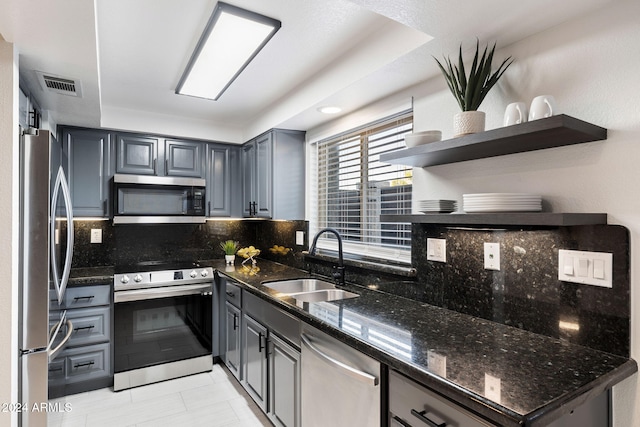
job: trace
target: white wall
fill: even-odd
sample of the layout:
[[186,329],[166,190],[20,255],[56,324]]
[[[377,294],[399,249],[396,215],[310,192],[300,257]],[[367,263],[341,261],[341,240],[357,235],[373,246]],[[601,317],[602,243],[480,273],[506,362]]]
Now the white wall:
[[[17,217],[18,209],[17,172],[18,155],[17,151],[18,125],[18,54],[13,44],[5,42],[0,34],[0,157],[2,164],[0,171],[0,180],[3,184],[0,188],[0,224],[4,224],[0,229],[0,267],[0,325],[0,394],[0,403],[17,402],[17,328],[16,323],[17,317],[15,309],[17,305],[17,269],[13,266],[17,265]],[[0,426],[10,426],[12,414],[2,411],[0,415]]]
[[[609,223],[623,225],[631,231],[631,279],[632,297],[639,293],[640,257],[635,256],[640,236],[640,88],[638,81],[640,68],[640,1],[618,2],[608,8],[569,22],[502,49],[501,56],[514,55],[515,61],[498,88],[494,88],[480,109],[487,113],[487,129],[501,126],[505,107],[509,102],[522,101],[529,103],[535,95],[554,94],[562,113],[608,128],[608,137],[606,141],[427,168],[414,168],[414,199],[452,198],[462,202],[461,194],[472,192],[530,192],[542,195],[556,212],[608,212]],[[416,100],[414,108],[416,130],[441,129],[450,137],[452,133],[452,117],[458,107],[440,77],[426,83],[432,94]],[[614,389],[614,426],[619,427],[640,426],[640,401],[637,375]],[[640,360],[640,341],[636,338],[640,327],[640,300],[632,298],[632,357]]]
[[[540,194],[554,212],[605,212],[609,214],[609,224],[621,224],[630,230],[631,246],[631,300],[632,318],[631,357],[640,361],[640,341],[636,338],[640,327],[640,299],[634,298],[639,292],[640,257],[634,257],[640,235],[640,1],[618,1],[605,9],[583,16],[509,46],[503,46],[496,54],[495,63],[512,54],[515,62],[479,108],[487,114],[487,129],[501,127],[506,104],[517,101],[530,102],[536,95],[551,94],[556,98],[560,112],[607,128],[609,138],[605,141],[426,168],[414,168],[414,200],[441,198],[458,200],[462,205],[462,194],[474,192],[528,192]],[[441,75],[352,115],[307,132],[307,140],[311,142],[382,117],[402,103],[402,99],[414,98],[414,130],[442,129],[444,139],[452,137],[453,115],[459,110]],[[640,394],[638,390],[638,374],[614,387],[614,427],[640,426]],[[468,44],[474,40],[462,40]]]

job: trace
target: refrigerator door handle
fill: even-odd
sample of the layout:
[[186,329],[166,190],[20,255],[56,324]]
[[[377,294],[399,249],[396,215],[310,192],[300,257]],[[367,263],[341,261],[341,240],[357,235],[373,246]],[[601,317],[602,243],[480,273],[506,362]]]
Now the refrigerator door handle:
[[[64,348],[71,337],[74,330],[72,321],[66,318],[67,333],[63,339],[54,349],[48,348],[48,356],[49,362],[53,361]],[[63,318],[55,325],[50,329],[50,337],[51,335],[50,346],[53,342],[55,337],[61,328],[62,324],[65,320],[63,314]]]
[[[74,232],[73,217],[70,193],[68,184],[62,166],[59,166],[51,202],[51,215],[52,221],[51,228],[50,243],[52,270],[52,274],[58,299],[58,303],[62,304],[63,299],[70,273],[73,252],[74,238]],[[67,228],[67,240],[65,264],[63,270],[62,278],[59,279],[55,247],[56,242],[55,235],[56,228],[55,226],[58,196],[60,189],[62,190],[66,210]]]

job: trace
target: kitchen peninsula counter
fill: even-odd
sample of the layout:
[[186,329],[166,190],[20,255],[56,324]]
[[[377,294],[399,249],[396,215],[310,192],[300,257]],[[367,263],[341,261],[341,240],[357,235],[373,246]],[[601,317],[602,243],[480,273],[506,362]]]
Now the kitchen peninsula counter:
[[[361,297],[331,302],[297,303],[292,297],[283,297],[261,283],[269,281],[308,277],[309,273],[276,263],[260,259],[256,268],[241,266],[238,261],[234,267],[228,267],[221,261],[203,262],[242,285],[245,290],[273,304],[426,386],[442,395],[500,425],[511,426],[544,426],[591,399],[638,371],[634,360],[464,314],[360,286],[346,285],[345,289],[357,292]],[[487,375],[500,380],[499,392],[485,393],[485,379]]]

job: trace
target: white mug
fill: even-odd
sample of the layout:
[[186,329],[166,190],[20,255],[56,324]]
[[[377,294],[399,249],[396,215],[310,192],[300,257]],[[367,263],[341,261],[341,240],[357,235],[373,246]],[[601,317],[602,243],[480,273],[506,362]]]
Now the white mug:
[[523,123],[527,121],[527,108],[525,102],[515,102],[511,103],[506,107],[504,119],[504,126],[509,126],[511,125]]
[[531,104],[529,115],[529,121],[535,120],[552,116],[552,115],[557,114],[555,100],[553,96],[549,95],[542,95],[534,98]]

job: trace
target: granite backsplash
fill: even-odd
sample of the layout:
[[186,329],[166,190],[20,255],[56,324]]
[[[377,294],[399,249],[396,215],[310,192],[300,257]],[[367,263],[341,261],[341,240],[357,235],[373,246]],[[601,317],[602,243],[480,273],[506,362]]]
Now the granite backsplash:
[[[302,268],[302,251],[307,249],[308,222],[304,221],[232,220],[215,220],[200,224],[182,224],[114,225],[109,221],[75,220],[75,246],[72,267],[77,268],[133,264],[145,261],[186,261],[223,258],[224,254],[219,246],[220,242],[230,239],[237,240],[241,247],[252,245],[262,250],[260,257],[296,267]],[[102,229],[102,243],[97,244],[90,243],[91,229]],[[295,231],[304,231],[304,246],[295,245]],[[276,245],[291,249],[286,255],[268,250]]]
[[[426,224],[412,224],[412,260],[413,274],[396,275],[352,264],[347,266],[346,280],[363,286],[519,328],[619,355],[629,357],[630,345],[630,288],[629,231],[623,226],[605,225],[520,229],[483,229],[443,227]],[[335,262],[305,257],[302,252],[309,249],[308,221],[251,220],[216,220],[197,225],[176,224],[168,225],[114,225],[109,221],[76,221],[76,238],[73,268],[128,264],[152,260],[175,261],[223,258],[219,243],[228,239],[238,240],[241,246],[253,245],[263,251],[259,257],[330,277]],[[558,249],[566,249],[613,253],[613,288],[606,288],[558,281]],[[426,238],[442,238],[447,240],[447,263],[426,261]],[[500,243],[501,271],[484,270],[483,242]],[[103,244],[89,244],[91,228],[102,228]],[[304,231],[304,245],[295,244],[295,231]],[[285,254],[270,250],[275,244],[292,250]]]

